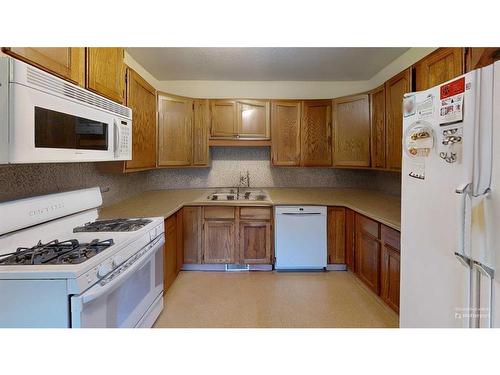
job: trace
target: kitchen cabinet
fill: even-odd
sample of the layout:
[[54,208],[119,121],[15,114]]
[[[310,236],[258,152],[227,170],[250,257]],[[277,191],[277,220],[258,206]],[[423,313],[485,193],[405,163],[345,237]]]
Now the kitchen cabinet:
[[178,245],[177,238],[177,218],[175,214],[165,220],[165,234],[164,257],[164,292],[166,292],[175,280],[177,276],[177,249]]
[[240,263],[249,264],[257,264],[262,263],[267,264],[271,263],[271,219],[271,208],[263,207],[240,207],[239,224],[239,258]]
[[435,86],[452,79],[464,73],[464,48],[439,48],[415,64],[416,87],[416,91],[421,91]]
[[2,51],[16,58],[49,72],[78,85],[84,87],[85,85],[85,48],[75,47],[39,47],[35,48],[21,47],[10,47],[8,48],[2,48]]
[[227,137],[232,138],[236,137],[238,130],[236,111],[236,101],[232,100],[210,100],[211,112],[211,122],[210,137],[215,138],[220,137],[225,138]]
[[355,228],[356,236],[355,253],[356,257],[355,264],[355,271],[358,277],[373,291],[378,295],[380,292],[380,256],[381,248],[379,237],[379,223],[356,213],[355,220]]
[[193,158],[193,123],[192,119],[193,111],[193,103],[192,99],[184,98],[170,95],[158,94],[158,166],[186,166],[191,165]]
[[203,263],[235,263],[235,221],[215,220],[207,220],[204,222],[203,233],[204,242],[203,245]]
[[349,167],[370,167],[370,120],[369,95],[355,95],[333,100],[333,113],[334,117],[333,126],[333,162],[334,166]]
[[472,71],[472,70],[484,67],[491,64],[500,59],[500,47],[467,47],[465,54],[465,67],[466,72]]
[[403,95],[411,90],[411,78],[410,69],[406,69],[386,82],[385,87],[386,124],[386,168],[393,170],[400,170],[402,159],[402,124],[403,120],[402,105]]
[[352,209],[345,208],[345,258],[347,269],[352,272],[355,272],[355,213]]
[[301,139],[300,135],[301,115],[301,101],[272,101],[272,108],[271,112],[272,116],[271,122],[272,144],[271,148],[272,162],[273,166],[298,166],[300,163],[300,157]]
[[202,219],[202,208],[198,206],[187,206],[182,209],[182,227],[183,249],[183,264],[200,264],[202,261],[202,228],[203,224]]
[[127,86],[126,105],[132,109],[133,118],[132,149],[132,160],[125,161],[125,170],[132,171],[153,168],[156,166],[156,122],[157,118],[156,111],[156,90],[150,85],[138,74],[129,67],[127,70]]
[[121,103],[125,103],[125,77],[124,48],[86,48],[86,88],[117,102]]
[[301,123],[301,166],[313,166],[317,167],[324,166],[332,166],[332,155],[331,148],[332,144],[331,133],[331,110],[332,104],[330,100],[307,100],[302,102],[301,112],[302,116]]
[[346,264],[346,236],[345,238],[346,209],[342,207],[328,207],[327,214],[327,246],[328,264]]
[[198,100],[194,100],[194,107],[193,144],[193,160],[192,164],[198,166],[207,166],[209,163],[209,148],[208,144],[210,121],[210,108],[208,99],[202,99]]
[[386,164],[385,160],[386,144],[386,133],[385,110],[385,90],[384,86],[381,86],[370,93],[370,113],[371,141],[371,168],[385,168]]
[[270,101],[248,100],[239,100],[237,103],[237,127],[238,131],[237,138],[256,139],[270,139]]
[[391,308],[397,312],[399,312],[400,291],[400,234],[399,232],[384,225],[382,225],[381,232],[382,251],[381,260],[381,291],[380,296]]

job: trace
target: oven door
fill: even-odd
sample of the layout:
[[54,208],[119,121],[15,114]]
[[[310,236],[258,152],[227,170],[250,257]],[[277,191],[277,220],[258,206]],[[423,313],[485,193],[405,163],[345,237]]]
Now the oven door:
[[162,234],[115,270],[102,279],[96,284],[80,295],[71,297],[71,319],[73,328],[133,328],[146,318],[145,315],[153,304],[163,292],[163,253],[164,235]]
[[10,83],[10,112],[9,163],[74,162],[95,161],[124,160],[131,158],[131,121],[103,110],[15,83]]

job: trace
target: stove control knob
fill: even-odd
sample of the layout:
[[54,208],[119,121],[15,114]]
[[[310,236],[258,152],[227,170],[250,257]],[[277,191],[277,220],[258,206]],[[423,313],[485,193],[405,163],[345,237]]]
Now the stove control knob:
[[103,277],[109,273],[112,269],[111,265],[108,261],[108,263],[101,264],[98,269],[98,275],[99,277]]

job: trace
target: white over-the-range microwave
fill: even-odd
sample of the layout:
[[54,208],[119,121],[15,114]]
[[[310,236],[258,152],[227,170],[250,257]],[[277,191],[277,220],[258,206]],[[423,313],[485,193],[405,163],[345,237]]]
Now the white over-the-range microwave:
[[132,156],[132,109],[121,105],[18,60],[8,57],[0,57],[0,164],[15,163],[80,162],[123,160],[130,160]]

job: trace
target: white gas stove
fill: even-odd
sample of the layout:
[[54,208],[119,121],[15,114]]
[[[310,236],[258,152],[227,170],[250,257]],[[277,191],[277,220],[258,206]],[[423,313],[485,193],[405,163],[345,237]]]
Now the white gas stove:
[[19,200],[0,204],[0,306],[0,327],[151,327],[163,308],[163,259],[164,229],[163,218],[159,217],[106,220],[98,220],[97,208],[103,203],[99,188],[92,188]]

